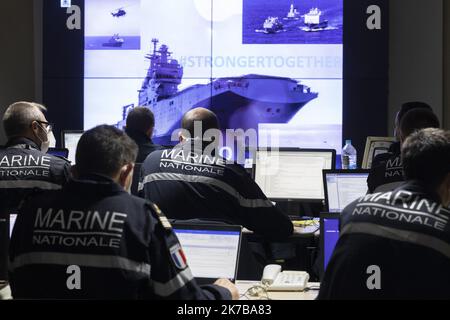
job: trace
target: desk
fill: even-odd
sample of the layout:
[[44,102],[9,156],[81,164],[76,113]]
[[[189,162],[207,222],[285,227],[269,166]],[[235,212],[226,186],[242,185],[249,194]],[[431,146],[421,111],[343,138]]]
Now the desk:
[[[298,238],[311,238],[318,237],[320,234],[320,224],[318,223],[316,224],[303,227],[297,226],[294,225],[294,231],[290,238],[289,239],[284,241],[285,242],[292,242],[293,239]],[[264,237],[256,234],[252,231],[246,228],[243,228],[243,234],[254,239],[264,239]]]
[[[319,223],[313,225],[309,225],[304,227],[294,226],[294,233],[288,238],[284,240],[274,241],[269,241],[264,237],[244,228],[243,233],[243,237],[252,247],[259,246],[258,253],[259,261],[264,265],[275,263],[282,264],[283,269],[296,270],[302,270],[314,275],[313,267],[318,255],[319,239],[320,230]],[[241,274],[239,279],[248,279],[257,280],[261,276],[254,278],[249,274]]]
[[[311,290],[303,292],[268,292],[269,299],[274,300],[314,300],[317,298],[319,291],[317,290]],[[253,286],[260,284],[258,281],[236,281],[236,285],[238,289],[240,296],[240,300],[260,300],[260,297],[243,296],[247,291],[247,290]],[[309,288],[319,288],[320,284],[311,282],[307,284]]]

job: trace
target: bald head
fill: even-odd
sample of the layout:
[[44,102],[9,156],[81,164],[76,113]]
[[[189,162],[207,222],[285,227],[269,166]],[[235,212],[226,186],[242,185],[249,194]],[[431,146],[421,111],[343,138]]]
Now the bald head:
[[43,112],[47,111],[45,107],[39,104],[32,102],[16,102],[8,107],[3,117],[3,121],[4,129],[8,139],[10,139],[14,137],[25,136],[29,135],[33,121],[47,121],[43,113]]
[[[211,129],[219,129],[219,124],[217,116],[211,111],[207,109],[203,108],[196,108],[189,111],[183,116],[182,121],[182,128],[190,133],[191,138],[202,138],[205,132]],[[201,123],[201,131],[197,129],[198,133],[194,130],[195,126],[200,126]],[[197,136],[201,133],[201,137]]]

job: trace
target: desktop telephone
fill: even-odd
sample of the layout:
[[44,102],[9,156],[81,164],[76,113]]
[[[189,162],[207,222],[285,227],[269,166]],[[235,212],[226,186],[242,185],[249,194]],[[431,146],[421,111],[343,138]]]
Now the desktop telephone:
[[277,265],[267,265],[264,269],[262,279],[261,281],[262,285],[267,286],[267,291],[302,291],[306,289],[309,279],[309,273],[302,271],[285,271],[281,272],[281,266]]

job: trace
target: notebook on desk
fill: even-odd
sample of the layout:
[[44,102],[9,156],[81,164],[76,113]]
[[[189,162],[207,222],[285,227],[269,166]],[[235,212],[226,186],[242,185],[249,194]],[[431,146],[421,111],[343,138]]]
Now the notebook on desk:
[[173,228],[182,246],[182,252],[171,252],[171,256],[175,263],[187,263],[192,271],[194,277],[199,284],[211,284],[220,278],[224,278],[234,282],[237,276],[238,263],[241,244],[242,230],[240,226],[222,225],[210,225],[175,222]]

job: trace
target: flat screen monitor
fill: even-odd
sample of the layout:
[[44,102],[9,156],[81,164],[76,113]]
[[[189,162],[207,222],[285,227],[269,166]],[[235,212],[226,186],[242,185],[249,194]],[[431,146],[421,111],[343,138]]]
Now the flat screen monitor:
[[77,144],[81,137],[84,132],[82,131],[64,131],[63,130],[62,135],[63,148],[68,149],[68,160],[72,163],[70,164],[75,165],[75,159]]
[[177,131],[184,113],[195,107],[204,107],[216,112],[221,129],[255,131],[261,142],[258,146],[271,147],[277,138],[280,147],[321,148],[340,149],[342,144],[343,110],[343,62],[344,0],[183,0],[173,1],[151,0],[124,0],[116,4],[112,1],[89,0],[85,2],[84,19],[84,129],[88,130],[97,125],[105,123],[123,128],[128,113],[135,106],[144,106],[153,111],[155,120],[153,140],[157,144],[172,145],[177,143]]
[[[236,278],[242,231],[240,226],[217,225],[187,224],[175,223],[173,227],[183,249],[187,263],[192,271],[194,277],[201,282],[208,283],[212,283],[219,278],[224,278],[234,281]],[[173,259],[184,259],[181,254],[177,254]]]
[[323,170],[323,177],[325,189],[325,200],[326,210],[331,213],[341,213],[345,207],[360,197],[365,195],[368,191],[367,180],[369,174],[369,170]]
[[257,151],[254,169],[254,176],[257,183],[268,198],[275,201],[282,200],[319,201],[324,200],[324,191],[322,170],[335,168],[336,150],[304,149],[281,149],[277,150],[261,149]]
[[322,214],[320,220],[320,224],[321,230],[320,235],[322,262],[323,262],[322,269],[322,275],[323,275],[332,257],[334,250],[339,239],[340,233],[340,215],[336,214]]

